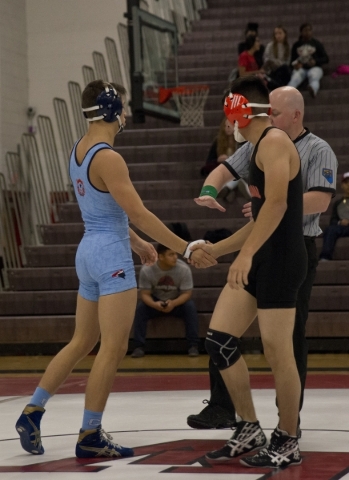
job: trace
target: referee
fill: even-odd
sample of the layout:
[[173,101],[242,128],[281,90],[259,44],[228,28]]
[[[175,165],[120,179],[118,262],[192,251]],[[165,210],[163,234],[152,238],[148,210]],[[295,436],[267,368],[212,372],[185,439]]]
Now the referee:
[[[304,206],[303,229],[304,239],[308,257],[308,265],[307,276],[299,290],[296,309],[296,314],[293,341],[295,358],[301,382],[301,388],[300,411],[302,409],[307,371],[307,360],[308,348],[305,332],[310,297],[318,263],[315,239],[321,232],[319,225],[320,214],[326,211],[332,197],[336,192],[337,158],[327,142],[316,136],[303,126],[304,108],[303,96],[296,88],[286,86],[274,90],[270,94],[271,113],[270,117],[272,125],[285,131],[293,141],[300,155],[303,185],[303,202]],[[209,366],[211,398],[202,402],[208,405],[198,414],[189,416],[186,421],[190,427],[201,429],[230,428],[235,424],[235,409],[220,373],[216,367],[210,359]],[[248,177],[250,160],[253,152],[253,145],[247,142],[208,176],[204,184],[212,186],[219,192],[228,181]],[[205,194],[194,200],[198,205],[217,209],[223,212],[226,210],[212,197]],[[249,216],[250,207],[244,210],[245,216]],[[302,432],[298,429],[299,438]]]

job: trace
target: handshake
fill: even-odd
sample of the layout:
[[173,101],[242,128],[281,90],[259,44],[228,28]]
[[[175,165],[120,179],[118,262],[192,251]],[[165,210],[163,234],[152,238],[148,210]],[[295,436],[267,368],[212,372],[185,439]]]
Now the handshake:
[[217,264],[216,258],[215,258],[213,250],[213,245],[205,240],[198,240],[188,243],[185,251],[183,255],[191,265],[193,265],[197,268],[206,268]]

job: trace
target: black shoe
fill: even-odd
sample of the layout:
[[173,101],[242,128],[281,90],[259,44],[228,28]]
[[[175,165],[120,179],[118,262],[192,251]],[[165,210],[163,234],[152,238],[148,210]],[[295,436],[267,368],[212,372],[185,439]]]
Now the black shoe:
[[206,459],[212,462],[225,462],[243,454],[262,448],[267,444],[267,440],[262,429],[261,428],[259,422],[251,422],[241,421],[238,422],[234,433],[230,440],[219,450],[213,451],[206,454]]
[[270,444],[255,455],[250,457],[246,457],[240,460],[240,463],[245,466],[252,467],[282,468],[292,465],[298,465],[302,463],[302,458],[300,454],[297,437],[290,436],[285,432],[281,430],[277,427],[272,434]]
[[143,348],[141,347],[137,347],[139,348],[135,348],[131,355],[132,358],[140,358],[144,356],[145,354],[145,352]]
[[203,403],[208,405],[197,415],[191,415],[187,417],[187,423],[191,428],[200,429],[216,429],[233,428],[236,423],[235,414],[233,414],[227,410],[216,404],[214,404],[207,400],[203,400]]
[[199,351],[197,346],[195,345],[194,345],[190,347],[188,351],[188,355],[191,357],[194,357],[199,356]]

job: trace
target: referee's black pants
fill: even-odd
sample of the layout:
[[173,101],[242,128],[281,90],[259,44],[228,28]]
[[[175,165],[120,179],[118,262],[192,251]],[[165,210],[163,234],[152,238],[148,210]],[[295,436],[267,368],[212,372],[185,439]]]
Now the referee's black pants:
[[[308,266],[307,275],[299,290],[296,307],[296,311],[295,324],[293,336],[294,353],[301,384],[300,411],[303,405],[304,393],[307,371],[307,364],[308,346],[305,334],[306,323],[308,315],[309,302],[312,288],[315,278],[318,261],[315,241],[315,237],[304,237],[305,244],[308,256]],[[210,403],[217,404],[230,411],[233,416],[235,409],[219,370],[210,359],[209,362],[209,370],[211,394]]]

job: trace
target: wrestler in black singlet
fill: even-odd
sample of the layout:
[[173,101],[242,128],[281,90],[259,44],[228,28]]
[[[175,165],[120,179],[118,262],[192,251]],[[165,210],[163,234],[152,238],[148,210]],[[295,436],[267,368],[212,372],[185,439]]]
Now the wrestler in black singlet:
[[[287,198],[287,209],[280,223],[274,232],[253,257],[252,266],[248,278],[249,284],[244,288],[257,299],[257,307],[262,309],[277,308],[295,308],[298,290],[305,278],[307,265],[307,255],[304,243],[303,232],[303,188],[301,172],[300,168],[295,178],[289,182]],[[249,181],[252,200],[252,214],[255,221],[258,216],[259,212],[265,201],[265,173],[256,166],[256,157],[260,141],[266,136],[269,130],[276,127],[268,127],[264,131],[254,149],[250,164]]]

